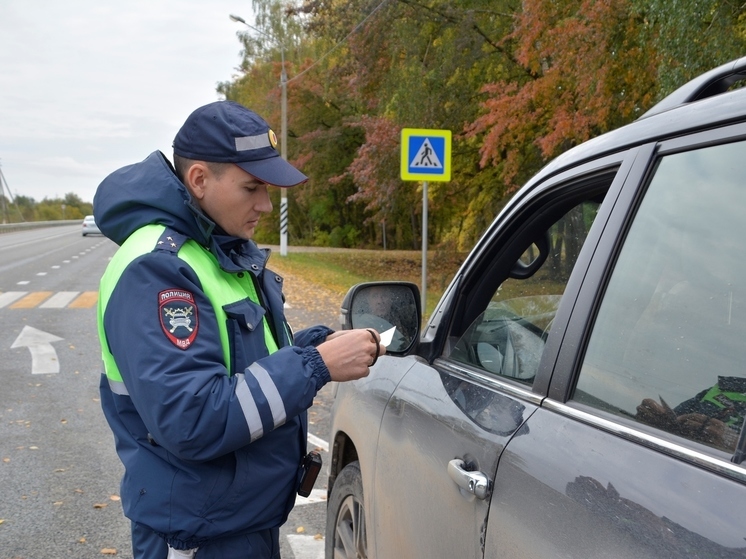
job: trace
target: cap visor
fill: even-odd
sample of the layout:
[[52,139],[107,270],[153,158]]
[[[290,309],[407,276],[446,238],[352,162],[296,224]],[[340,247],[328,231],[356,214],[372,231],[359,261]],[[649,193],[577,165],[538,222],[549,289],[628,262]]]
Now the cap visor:
[[234,163],[239,167],[260,180],[274,186],[283,187],[292,187],[307,181],[308,177],[299,171],[281,157],[278,156],[262,160]]

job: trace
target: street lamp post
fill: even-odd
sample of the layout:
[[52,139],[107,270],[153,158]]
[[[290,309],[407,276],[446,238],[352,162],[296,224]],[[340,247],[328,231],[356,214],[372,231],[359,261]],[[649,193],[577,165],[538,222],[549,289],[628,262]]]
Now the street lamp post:
[[[284,44],[279,42],[272,36],[247,23],[244,19],[231,13],[229,17],[232,21],[244,24],[251,29],[267,37],[280,47],[281,51],[281,157],[287,161],[287,75],[285,65],[285,49]],[[287,256],[288,211],[287,188],[282,188],[281,193],[280,222],[280,252],[281,256]]]

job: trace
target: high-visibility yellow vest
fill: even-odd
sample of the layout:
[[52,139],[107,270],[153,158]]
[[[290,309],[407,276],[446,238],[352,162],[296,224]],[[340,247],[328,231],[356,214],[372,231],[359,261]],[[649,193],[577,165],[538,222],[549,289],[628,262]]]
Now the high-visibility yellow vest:
[[[208,250],[189,238],[178,250],[177,255],[193,269],[200,281],[203,291],[211,303],[217,319],[223,353],[223,364],[230,375],[231,358],[226,315],[224,306],[248,298],[256,304],[261,304],[250,272],[230,273],[221,269],[215,256]],[[142,255],[153,251],[166,228],[162,225],[147,225],[137,230],[123,243],[110,262],[101,280],[97,313],[98,331],[102,349],[102,357],[110,386],[117,394],[127,394],[120,371],[113,356],[109,350],[103,319],[109,299],[123,272],[132,261]],[[269,354],[274,353],[278,348],[265,316],[261,319],[264,326],[264,342]]]

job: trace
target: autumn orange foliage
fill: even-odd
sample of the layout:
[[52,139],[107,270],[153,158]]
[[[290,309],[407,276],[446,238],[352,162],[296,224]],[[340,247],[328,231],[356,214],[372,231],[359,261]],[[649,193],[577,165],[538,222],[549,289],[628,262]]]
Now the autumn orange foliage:
[[548,160],[569,148],[632,119],[649,106],[655,92],[656,58],[634,40],[643,21],[630,16],[631,10],[627,0],[587,0],[580,2],[549,0],[524,0],[522,11],[516,15],[515,30],[502,42],[513,45],[516,61],[523,73],[520,79],[503,80],[486,85],[483,90],[489,97],[483,104],[485,112],[466,128],[467,137],[483,134],[480,163],[482,167],[503,163],[503,180],[514,189],[526,154],[522,146],[533,146],[544,160]]

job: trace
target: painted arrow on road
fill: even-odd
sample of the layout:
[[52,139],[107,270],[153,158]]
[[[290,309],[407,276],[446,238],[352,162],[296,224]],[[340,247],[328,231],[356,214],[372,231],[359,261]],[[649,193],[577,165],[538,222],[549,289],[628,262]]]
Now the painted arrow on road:
[[58,341],[62,341],[64,339],[29,326],[25,326],[11,346],[11,349],[23,347],[28,347],[32,358],[32,374],[36,374],[59,373],[59,361],[55,350],[51,344]]

